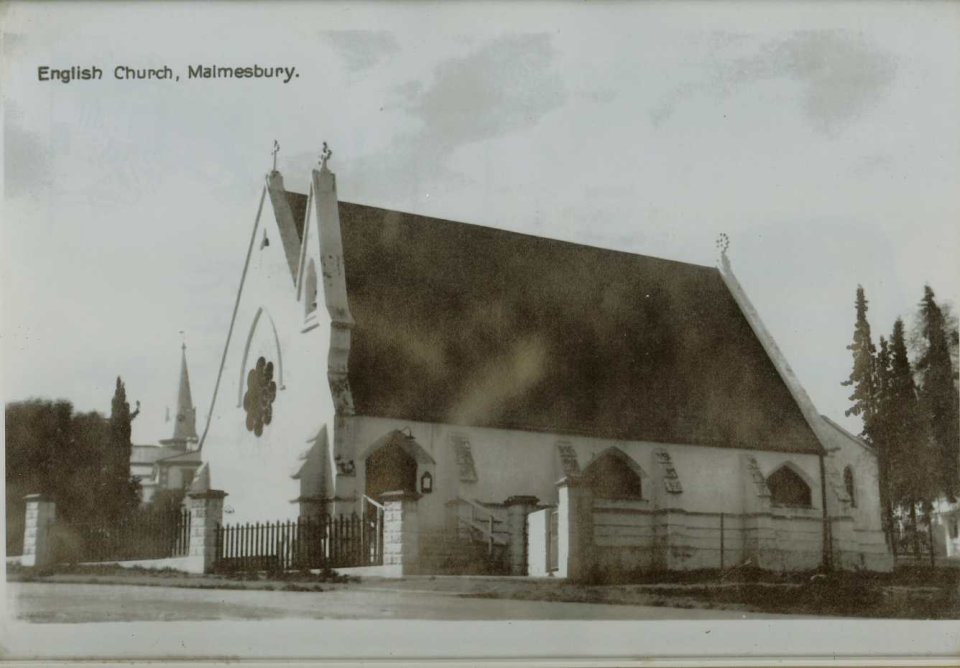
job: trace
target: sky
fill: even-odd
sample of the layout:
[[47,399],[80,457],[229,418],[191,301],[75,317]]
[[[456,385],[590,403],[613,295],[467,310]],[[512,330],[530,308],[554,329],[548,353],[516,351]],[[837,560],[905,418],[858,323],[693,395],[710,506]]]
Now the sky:
[[[856,285],[866,288],[874,334],[888,334],[897,316],[911,320],[927,282],[942,301],[957,304],[960,281],[960,3],[434,3],[349,4],[10,3],[3,9],[3,206],[0,322],[2,385],[6,402],[34,397],[70,399],[78,410],[108,412],[117,375],[143,410],[134,423],[134,442],[148,444],[173,432],[164,412],[175,404],[181,340],[185,340],[199,422],[207,413],[253,218],[275,138],[280,144],[278,166],[289,188],[304,192],[324,140],[331,145],[340,199],[711,266],[718,233],[728,233],[733,270],[819,410],[859,432],[858,422],[845,416]],[[299,76],[286,84],[276,80],[187,80],[187,67],[196,65],[296,67]],[[101,66],[101,81],[40,82],[37,67]],[[116,66],[173,68],[181,81],[115,81]]]

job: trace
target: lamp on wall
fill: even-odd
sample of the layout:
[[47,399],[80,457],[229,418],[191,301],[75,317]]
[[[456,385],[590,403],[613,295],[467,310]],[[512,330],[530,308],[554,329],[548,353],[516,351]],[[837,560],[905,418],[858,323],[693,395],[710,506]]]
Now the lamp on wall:
[[420,481],[420,485],[421,493],[432,493],[432,485],[433,479],[432,474],[427,470],[421,477]]

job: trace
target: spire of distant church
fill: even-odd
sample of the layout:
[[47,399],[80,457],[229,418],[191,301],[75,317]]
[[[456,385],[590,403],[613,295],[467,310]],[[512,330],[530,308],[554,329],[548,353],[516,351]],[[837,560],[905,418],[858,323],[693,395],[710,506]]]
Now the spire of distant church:
[[173,434],[171,438],[160,442],[166,444],[184,447],[188,444],[193,444],[197,442],[198,438],[196,431],[196,412],[193,404],[186,358],[186,346],[184,342],[181,347],[181,366]]

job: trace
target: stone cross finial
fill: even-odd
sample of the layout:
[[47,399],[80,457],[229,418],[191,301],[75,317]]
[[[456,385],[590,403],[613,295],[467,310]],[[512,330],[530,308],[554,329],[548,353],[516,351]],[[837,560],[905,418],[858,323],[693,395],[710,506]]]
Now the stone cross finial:
[[730,244],[729,236],[725,233],[720,233],[717,237],[715,244],[720,253],[720,258],[721,264],[725,267],[729,267],[729,259],[727,254]]
[[276,173],[277,159],[277,155],[280,149],[280,146],[277,140],[275,138],[273,148],[271,152],[273,157],[273,162],[272,171]]
[[320,155],[320,160],[321,168],[325,168],[327,163],[333,154],[332,150],[328,146],[327,142],[324,141],[322,145],[322,151]]
[[720,233],[717,238],[716,243],[717,248],[720,250],[721,254],[725,255],[729,247],[730,243],[729,236],[725,233]]

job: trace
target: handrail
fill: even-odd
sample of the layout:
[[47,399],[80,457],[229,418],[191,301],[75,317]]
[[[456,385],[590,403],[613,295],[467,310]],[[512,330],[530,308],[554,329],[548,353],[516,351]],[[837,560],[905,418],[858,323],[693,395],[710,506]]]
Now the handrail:
[[466,499],[458,496],[452,501],[465,505],[470,508],[470,517],[464,517],[457,514],[457,525],[463,527],[472,533],[478,534],[483,538],[482,542],[486,544],[488,556],[493,557],[495,546],[506,547],[509,541],[503,537],[510,532],[500,529],[496,526],[507,523],[495,516],[490,508],[486,507],[476,500]]
[[361,500],[371,504],[380,510],[383,511],[385,508],[383,504],[381,504],[365,494],[361,494]]
[[475,500],[472,500],[461,497],[456,497],[456,501],[467,505],[485,515],[492,518],[497,523],[503,523],[490,509],[484,506],[479,502]]
[[509,532],[501,531],[495,531],[491,532],[482,522],[474,519],[465,519],[461,518],[461,522],[468,528],[479,532],[485,536],[490,541],[498,545],[506,546],[507,540],[502,537]]

